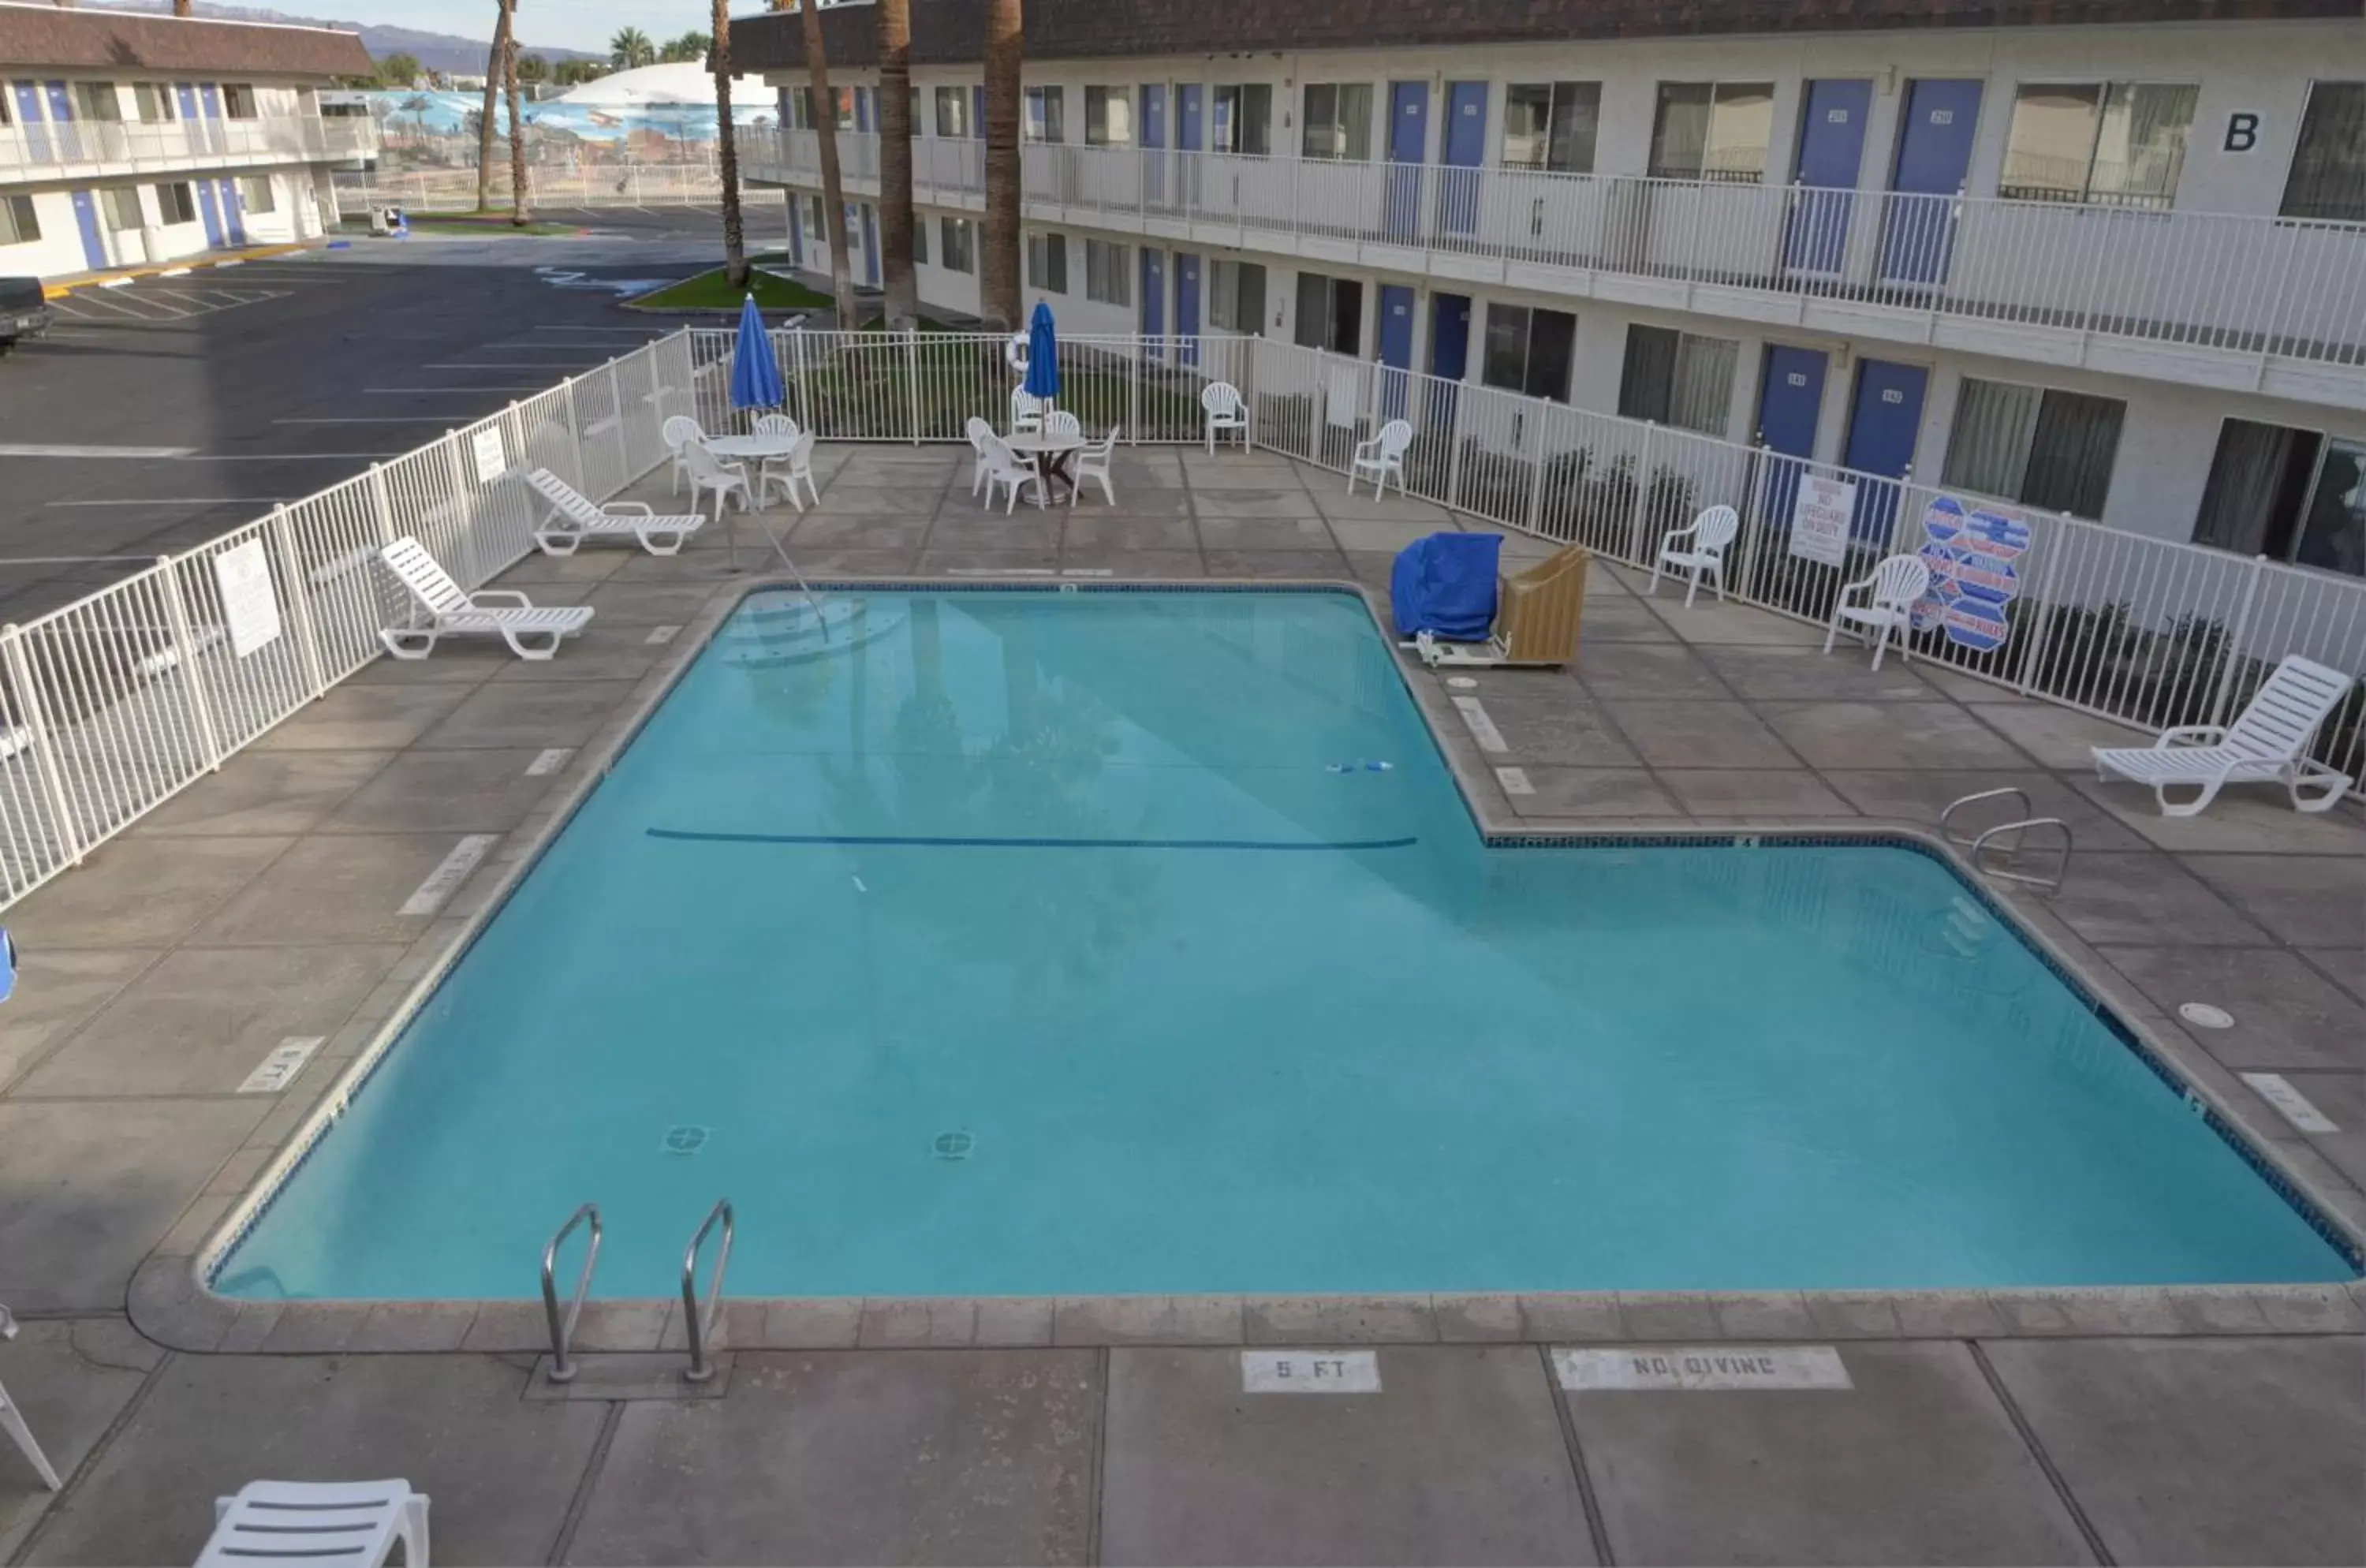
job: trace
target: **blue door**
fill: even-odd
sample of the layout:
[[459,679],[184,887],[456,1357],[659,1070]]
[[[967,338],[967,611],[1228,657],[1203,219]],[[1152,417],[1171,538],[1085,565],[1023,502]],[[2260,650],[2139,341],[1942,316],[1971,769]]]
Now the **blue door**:
[[243,225],[242,203],[234,181],[229,178],[221,178],[216,182],[224,224],[227,230],[230,243],[232,246],[243,246],[247,242],[247,234]]
[[1159,341],[1165,331],[1165,294],[1164,253],[1155,247],[1144,246],[1141,250],[1141,310],[1142,330],[1145,336],[1154,340],[1147,350],[1153,358],[1164,357],[1165,344]]
[[1872,82],[1859,79],[1808,81],[1805,96],[1786,253],[1786,264],[1795,271],[1837,276],[1844,259],[1854,188],[1860,176],[1865,124],[1871,102]]
[[984,141],[986,137],[986,95],[982,85],[973,87],[973,117],[974,139]]
[[865,260],[865,272],[869,284],[875,288],[880,285],[881,276],[876,208],[871,204],[860,204],[862,231],[862,245]]
[[49,132],[41,112],[41,100],[37,84],[28,80],[19,80],[14,84],[14,96],[17,118],[22,127],[33,161],[37,163],[49,161],[51,155]]
[[1459,384],[1466,373],[1472,304],[1468,296],[1439,293],[1433,295],[1428,370],[1431,377],[1421,421],[1426,426],[1452,428]]
[[1232,103],[1220,97],[1213,104],[1211,150],[1228,150],[1237,145],[1231,134]]
[[1922,367],[1865,358],[1860,364],[1844,458],[1847,467],[1875,479],[1860,479],[1852,529],[1853,537],[1880,547],[1888,546],[1900,499],[1900,486],[1879,481],[1903,479],[1910,466],[1921,413],[1928,373]]
[[1939,283],[1945,279],[1956,216],[1956,197],[1963,192],[1977,128],[1982,88],[1978,81],[1921,80],[1910,83],[1891,185],[1894,192],[1884,238],[1882,276],[1885,282]]
[[92,270],[105,269],[108,262],[100,231],[94,196],[89,190],[78,189],[72,193],[72,199],[82,240],[86,265]]
[[1381,401],[1384,419],[1404,418],[1412,358],[1414,292],[1410,286],[1383,285],[1379,291],[1378,349],[1381,366]]
[[1178,358],[1184,365],[1197,365],[1199,358],[1200,257],[1193,254],[1177,253],[1175,257],[1176,277],[1176,332],[1180,339]]
[[1177,88],[1177,129],[1176,142],[1182,185],[1177,196],[1187,209],[1197,208],[1200,203],[1202,164],[1198,155],[1206,148],[1202,137],[1202,89],[1200,84],[1180,84]]
[[1447,114],[1442,161],[1447,165],[1440,195],[1439,227],[1448,234],[1470,234],[1476,230],[1482,167],[1484,161],[1488,84],[1482,82],[1456,82],[1447,85]]
[[1139,144],[1142,151],[1143,189],[1144,203],[1159,206],[1166,204],[1166,89],[1163,84],[1144,84],[1140,88]]
[[[1388,158],[1392,166],[1387,171],[1386,232],[1392,240],[1410,241],[1417,235],[1420,225],[1422,167],[1426,158],[1427,83],[1415,81],[1391,84]],[[1410,328],[1410,308],[1408,304],[1407,323]]]
[[194,182],[208,249],[219,249],[226,246],[227,235],[213,182],[205,180]]
[[74,117],[70,89],[64,81],[51,81],[46,85],[49,118],[52,127],[51,137],[64,157],[73,158],[87,155],[73,127]]
[[1827,371],[1827,355],[1820,351],[1772,344],[1766,348],[1757,420],[1759,444],[1774,455],[1763,499],[1763,514],[1777,528],[1788,525],[1800,476],[1813,455]]

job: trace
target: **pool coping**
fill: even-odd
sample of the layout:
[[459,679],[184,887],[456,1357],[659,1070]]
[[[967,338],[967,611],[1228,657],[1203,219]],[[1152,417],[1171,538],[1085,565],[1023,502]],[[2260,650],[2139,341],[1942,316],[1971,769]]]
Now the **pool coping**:
[[[1738,1342],[1800,1339],[2366,1333],[2366,1277],[2335,1283],[1831,1291],[1714,1291],[726,1299],[717,1338],[728,1349],[1271,1344]],[[321,1053],[328,1085],[308,1105],[295,1096],[266,1118],[254,1141],[268,1156],[242,1189],[197,1204],[132,1276],[128,1311],[141,1332],[173,1348],[197,1352],[547,1351],[541,1302],[532,1299],[254,1302],[217,1293],[211,1278],[338,1118],[425,1003],[747,596],[797,586],[785,574],[753,571],[720,581],[668,650],[467,882],[395,970]],[[1838,822],[1744,818],[1673,826],[1658,818],[1540,828],[1498,807],[1495,780],[1456,738],[1459,716],[1427,671],[1396,644],[1376,596],[1363,585],[1326,579],[1057,581],[1035,578],[952,580],[870,576],[812,580],[831,589],[952,592],[1329,592],[1355,597],[1372,618],[1480,834],[1492,846],[1794,841],[1883,843],[1932,855],[2062,979],[2355,1266],[2366,1250],[2366,1197],[2325,1183],[2282,1145],[2249,1134],[2216,1066],[2113,976],[2036,897],[1992,887],[1929,825],[1893,818]],[[587,1302],[571,1344],[587,1354],[686,1349],[681,1301],[642,1298]]]

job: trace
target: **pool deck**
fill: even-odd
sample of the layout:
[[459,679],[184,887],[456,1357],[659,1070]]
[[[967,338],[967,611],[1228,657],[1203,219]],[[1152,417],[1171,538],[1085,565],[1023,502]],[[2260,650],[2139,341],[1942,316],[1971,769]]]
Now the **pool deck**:
[[[55,1497],[0,1443],[0,1563],[188,1562],[211,1527],[208,1499],[251,1479],[406,1477],[431,1495],[442,1562],[2045,1561],[2337,1562],[2366,1562],[2366,1286],[2116,1292],[729,1303],[721,1371],[699,1391],[682,1385],[679,1307],[595,1304],[579,1336],[586,1370],[564,1389],[537,1371],[538,1306],[233,1306],[197,1289],[192,1260],[340,1079],[434,973],[770,554],[744,525],[736,579],[715,530],[676,559],[608,547],[518,566],[501,585],[599,608],[594,626],[549,665],[521,664],[491,643],[448,645],[424,664],[375,663],[10,911],[24,981],[0,1016],[0,1298],[26,1321],[0,1374],[69,1484]],[[2135,786],[2095,784],[2084,749],[2133,732],[1926,665],[1819,651],[1820,631],[1744,607],[1643,597],[1638,574],[1596,566],[1574,671],[1473,672],[1503,751],[1483,750],[1436,675],[1411,679],[1484,824],[1499,831],[1931,831],[1949,799],[2013,784],[2077,835],[2062,891],[1998,896],[2326,1212],[2366,1233],[2366,830],[2355,807],[2305,818],[2266,787],[2236,788],[2199,819],[2164,820]],[[965,451],[825,448],[819,509],[766,515],[814,578],[1310,580],[1384,592],[1394,550],[1454,521],[1435,506],[1346,495],[1343,479],[1259,454],[1121,453],[1118,506],[984,514],[968,496]],[[1553,1347],[1834,1345],[1852,1389],[1561,1393]],[[1241,1345],[1373,1349],[1380,1393],[1244,1394]],[[493,837],[482,863],[426,914],[401,911],[467,835]],[[2339,1130],[2303,1134],[2237,1075],[2280,1073]],[[274,1046],[326,1042],[281,1092],[238,1092]],[[2190,1030],[2175,1010],[2191,1000],[2225,1008],[2232,1028]],[[666,509],[663,477],[631,492]]]

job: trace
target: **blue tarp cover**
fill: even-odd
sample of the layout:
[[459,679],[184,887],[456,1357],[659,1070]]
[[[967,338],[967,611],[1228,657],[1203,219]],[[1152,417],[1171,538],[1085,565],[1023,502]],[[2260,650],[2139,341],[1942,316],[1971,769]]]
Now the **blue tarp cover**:
[[1493,534],[1443,533],[1423,537],[1398,553],[1393,565],[1391,586],[1393,615],[1400,637],[1410,637],[1425,630],[1445,640],[1479,641],[1488,637],[1495,611],[1500,536]]

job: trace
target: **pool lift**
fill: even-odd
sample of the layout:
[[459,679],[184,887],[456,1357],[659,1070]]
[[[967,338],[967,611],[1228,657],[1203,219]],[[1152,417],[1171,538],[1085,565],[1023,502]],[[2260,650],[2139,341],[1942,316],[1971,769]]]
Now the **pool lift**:
[[796,615],[794,606],[752,606],[745,613],[751,623],[787,622],[783,625],[758,625],[727,634],[727,639],[749,647],[730,661],[740,668],[763,668],[798,662],[831,652],[849,651],[891,631],[905,619],[901,614],[873,615],[862,598],[834,597],[826,601],[816,592],[760,513],[749,514],[774,549],[795,585],[805,613]]

